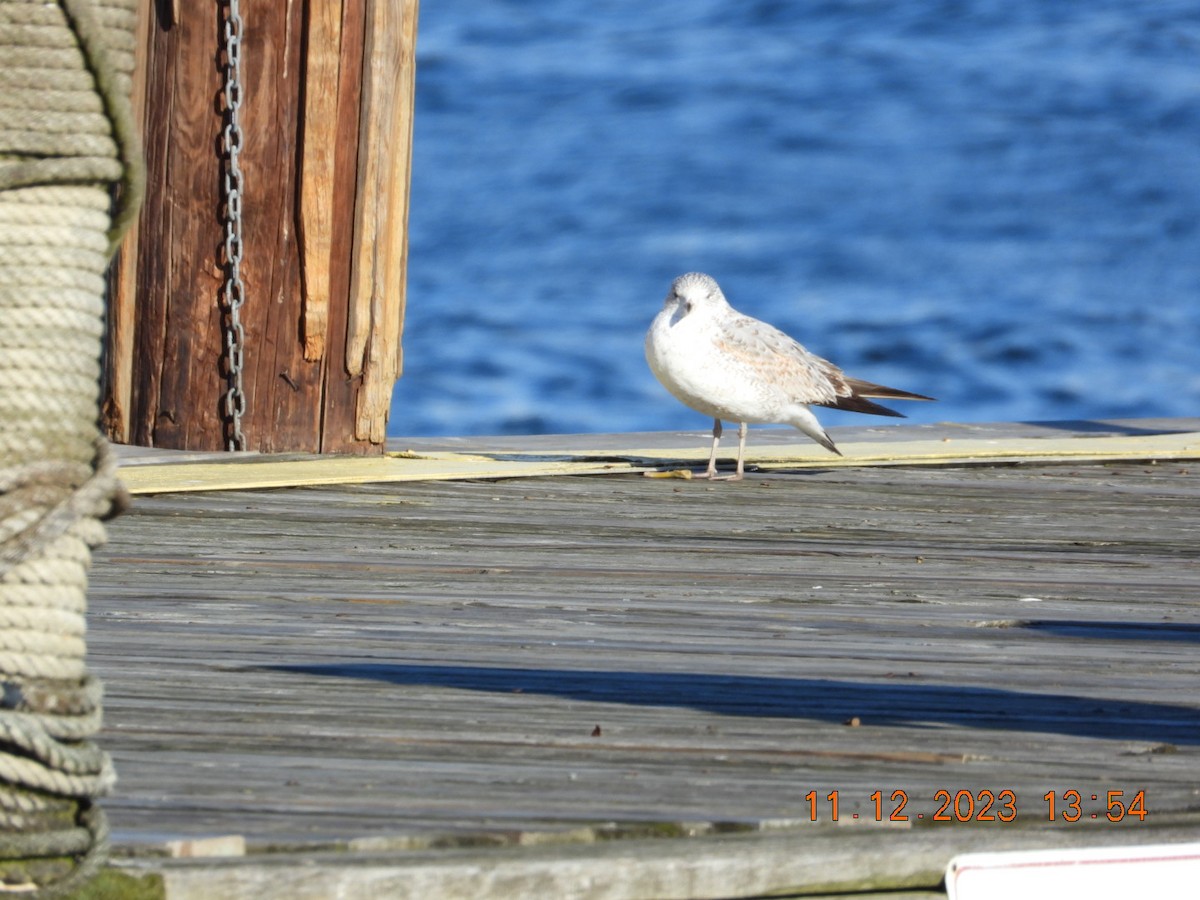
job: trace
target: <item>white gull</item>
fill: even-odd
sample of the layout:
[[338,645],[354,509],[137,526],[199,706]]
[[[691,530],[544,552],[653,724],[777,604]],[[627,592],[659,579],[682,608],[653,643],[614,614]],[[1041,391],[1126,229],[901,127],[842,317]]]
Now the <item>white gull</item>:
[[716,455],[724,420],[738,422],[739,447],[735,474],[721,478],[742,480],[747,423],[790,424],[835,454],[842,455],[810,409],[810,404],[878,415],[902,417],[899,413],[866,398],[928,400],[932,398],[848,377],[837,366],[817,356],[777,328],[732,309],[714,278],[698,272],[676,277],[661,312],[656,316],[646,335],[645,350],[650,369],[669,392],[686,405],[714,419],[712,448],[706,473],[695,477],[716,479]]

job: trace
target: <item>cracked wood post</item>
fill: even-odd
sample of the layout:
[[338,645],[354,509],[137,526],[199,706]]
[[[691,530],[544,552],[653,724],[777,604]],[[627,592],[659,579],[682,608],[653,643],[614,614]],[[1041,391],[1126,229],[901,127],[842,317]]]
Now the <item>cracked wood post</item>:
[[[248,406],[242,423],[249,449],[267,452],[382,453],[392,389],[400,371],[418,0],[309,0],[303,3],[240,0],[244,28],[242,129],[245,306],[240,313],[246,330],[244,382]],[[110,325],[104,424],[111,439],[146,446],[206,450],[224,449],[220,402],[226,387],[221,367],[224,339],[217,300],[224,277],[218,254],[223,239],[220,144],[221,16],[205,5],[147,3],[151,21],[139,49],[139,75],[144,85],[144,134],[148,173],[146,198],[138,230],[125,245],[112,284],[114,315]]]

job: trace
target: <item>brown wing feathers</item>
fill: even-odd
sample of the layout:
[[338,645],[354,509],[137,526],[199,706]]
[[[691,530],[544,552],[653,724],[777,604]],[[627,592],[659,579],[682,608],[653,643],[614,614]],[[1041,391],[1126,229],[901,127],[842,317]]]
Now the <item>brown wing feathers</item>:
[[818,405],[845,410],[884,416],[905,417],[901,413],[871,401],[867,397],[912,400],[932,400],[933,398],[868,382],[854,378],[843,377],[837,386],[841,395],[842,390],[848,390],[847,394],[838,396],[835,400]]

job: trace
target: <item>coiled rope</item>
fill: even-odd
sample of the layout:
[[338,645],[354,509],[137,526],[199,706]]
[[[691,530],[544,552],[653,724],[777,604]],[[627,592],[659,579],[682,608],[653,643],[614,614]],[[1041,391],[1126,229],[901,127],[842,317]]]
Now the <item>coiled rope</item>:
[[140,169],[129,101],[138,0],[0,0],[0,647],[0,891],[47,898],[71,892],[91,876],[106,856],[109,832],[96,800],[116,781],[109,758],[91,740],[101,722],[101,687],[85,667],[86,586],[92,549],[104,541],[103,518],[116,511],[120,501],[112,462],[96,429],[106,268],[112,248],[134,213],[140,193]]

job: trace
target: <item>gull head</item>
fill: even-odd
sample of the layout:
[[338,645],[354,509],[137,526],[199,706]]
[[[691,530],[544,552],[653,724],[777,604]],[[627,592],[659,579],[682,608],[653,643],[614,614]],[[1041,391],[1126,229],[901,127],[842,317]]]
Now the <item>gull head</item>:
[[703,313],[713,313],[728,308],[728,303],[715,279],[706,274],[694,272],[679,276],[674,280],[665,300],[665,307],[673,310],[672,320],[676,321],[694,312]]

